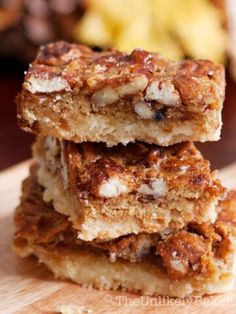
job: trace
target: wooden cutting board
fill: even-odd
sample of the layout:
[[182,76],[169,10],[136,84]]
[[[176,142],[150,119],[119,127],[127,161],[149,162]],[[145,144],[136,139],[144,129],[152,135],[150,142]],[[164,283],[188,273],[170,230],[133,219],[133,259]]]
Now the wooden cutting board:
[[[27,175],[30,161],[27,161],[11,168],[0,173],[0,314],[21,313],[54,314],[59,313],[58,309],[62,306],[72,305],[77,306],[78,312],[70,312],[70,314],[87,313],[122,313],[126,314],[131,313],[155,313],[178,314],[191,313],[195,314],[212,313],[216,314],[223,313],[236,313],[236,290],[233,292],[217,296],[183,300],[177,299],[140,297],[120,291],[116,292],[99,291],[91,289],[82,288],[75,284],[70,282],[55,280],[50,272],[33,257],[21,259],[14,254],[11,249],[11,241],[13,233],[13,226],[12,217],[13,211],[18,202],[21,182]],[[236,187],[236,163],[220,171],[220,176],[224,185],[230,188]]]

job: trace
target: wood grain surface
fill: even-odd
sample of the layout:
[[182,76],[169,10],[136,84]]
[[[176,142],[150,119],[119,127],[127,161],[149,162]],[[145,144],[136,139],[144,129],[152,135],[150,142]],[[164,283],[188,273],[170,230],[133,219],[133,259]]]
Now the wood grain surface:
[[[191,313],[195,314],[212,313],[216,314],[227,313],[231,314],[236,313],[236,291],[222,295],[193,299],[176,299],[141,297],[120,291],[113,292],[101,291],[83,288],[73,283],[54,279],[52,274],[34,258],[19,259],[10,248],[13,232],[12,213],[19,200],[20,188],[22,179],[27,176],[29,165],[31,161],[27,161],[0,173],[0,286],[0,314],[7,314],[13,313],[26,314],[54,314],[59,313],[60,306],[65,305],[71,305],[78,306],[78,312],[70,314],[89,313],[122,313],[126,314],[131,313],[155,313],[168,314],[172,313],[179,314]],[[229,166],[220,172],[220,176],[224,184],[231,188],[236,187],[236,163]]]

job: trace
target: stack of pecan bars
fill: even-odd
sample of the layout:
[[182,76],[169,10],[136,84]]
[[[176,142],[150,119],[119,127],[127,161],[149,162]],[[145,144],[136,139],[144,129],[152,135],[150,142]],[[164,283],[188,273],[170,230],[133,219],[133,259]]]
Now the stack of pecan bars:
[[95,52],[84,46],[58,42],[42,47],[26,75],[22,91],[18,98],[18,120],[22,129],[38,135],[32,149],[36,162],[31,168],[30,176],[23,182],[21,201],[15,213],[15,226],[14,250],[22,257],[32,254],[49,267],[57,277],[68,278],[80,284],[101,289],[123,289],[148,295],[162,295],[180,297],[222,292],[232,289],[235,282],[236,194],[225,189],[217,178],[216,172],[212,172],[209,164],[194,145],[193,141],[219,140],[221,125],[221,114],[225,88],[224,71],[222,67],[209,61],[192,61],[172,62],[160,56],[137,49],[128,54],[114,50]]

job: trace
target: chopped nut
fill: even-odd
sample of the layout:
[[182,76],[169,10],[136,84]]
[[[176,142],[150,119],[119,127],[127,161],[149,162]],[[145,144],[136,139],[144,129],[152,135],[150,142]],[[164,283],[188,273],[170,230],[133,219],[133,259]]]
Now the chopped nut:
[[100,197],[108,197],[106,198],[112,197],[116,197],[120,195],[121,194],[126,193],[129,191],[128,186],[123,183],[118,177],[114,177],[112,178],[111,178],[100,185],[98,193],[99,193]]
[[140,118],[145,119],[153,119],[155,116],[155,112],[153,108],[152,109],[151,104],[143,101],[138,101],[134,106],[134,110],[135,112]]
[[105,106],[109,104],[113,103],[119,100],[119,96],[117,92],[117,90],[111,88],[111,87],[107,87],[95,93],[92,97],[92,101],[96,104],[100,105],[101,106]]
[[146,93],[145,99],[149,101],[156,101],[164,105],[171,106],[175,106],[180,102],[180,98],[179,94],[175,89],[173,84],[169,81],[157,82],[159,81],[153,81],[148,87]]
[[112,263],[116,262],[116,257],[117,257],[115,252],[111,252],[109,256],[110,260],[111,264]]
[[28,118],[27,119],[31,125],[35,120],[36,122],[37,118],[33,112],[26,108],[24,111],[24,115]]
[[33,94],[36,93],[49,93],[63,90],[70,91],[71,89],[69,83],[64,79],[60,77],[45,78],[41,78],[33,76],[31,76],[24,85],[25,89],[26,89]]
[[192,267],[193,271],[196,271],[199,267],[199,265],[198,264],[194,264]]
[[139,75],[127,84],[116,87],[110,86],[112,87],[106,87],[99,91],[95,93],[92,97],[92,101],[96,104],[102,105],[106,105],[111,104],[117,101],[121,98],[128,95],[132,95],[140,91],[142,91],[146,88],[148,81],[148,79],[143,75]]
[[153,195],[154,198],[158,198],[163,196],[165,195],[167,191],[167,187],[165,181],[161,178],[157,179],[156,179],[150,182],[148,186],[148,184],[143,184],[138,188],[138,192],[144,194],[149,195]]
[[191,265],[195,265],[194,268],[201,263],[201,259],[204,254],[207,250],[207,244],[204,238],[192,233],[184,231],[178,231],[180,232],[169,234],[171,235],[162,241],[164,242],[159,242],[157,246],[157,252],[162,258],[164,264],[167,270],[168,275],[173,279],[180,279],[187,275],[189,271],[194,270]]
[[172,259],[174,260],[170,260],[170,264],[173,269],[178,272],[185,274],[186,272],[186,267],[187,269],[186,265],[185,265],[178,260],[176,259]]
[[187,165],[183,165],[179,167],[179,171],[183,172],[181,173],[186,173],[186,172],[189,168],[191,166]]
[[148,79],[144,75],[140,75],[140,76],[135,77],[129,84],[121,85],[118,90],[121,95],[121,96],[130,95],[134,94],[140,91],[143,91],[146,87],[148,83]]

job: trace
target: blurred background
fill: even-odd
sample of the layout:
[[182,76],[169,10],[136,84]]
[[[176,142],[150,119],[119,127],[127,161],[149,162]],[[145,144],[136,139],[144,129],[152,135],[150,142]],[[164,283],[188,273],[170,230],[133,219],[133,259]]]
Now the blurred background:
[[236,33],[236,0],[231,0],[0,0],[0,142],[0,170],[30,157],[30,147],[33,137],[18,128],[16,122],[16,110],[14,100],[21,87],[22,82],[29,63],[33,60],[40,45],[57,40],[67,40],[86,44],[95,49],[103,49],[115,46],[119,49],[126,51],[139,47],[153,52],[157,51],[174,60],[179,60],[185,58],[200,58],[209,59],[224,64],[227,70],[227,79],[226,100],[223,112],[223,118],[224,124],[221,141],[214,143],[198,144],[205,157],[211,160],[213,168],[222,167],[236,160]]

